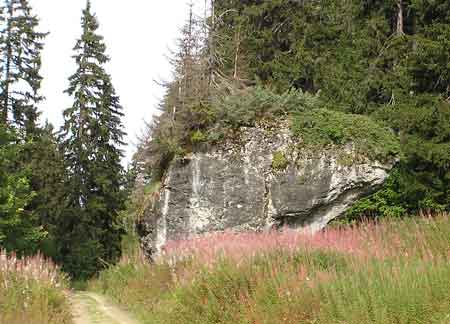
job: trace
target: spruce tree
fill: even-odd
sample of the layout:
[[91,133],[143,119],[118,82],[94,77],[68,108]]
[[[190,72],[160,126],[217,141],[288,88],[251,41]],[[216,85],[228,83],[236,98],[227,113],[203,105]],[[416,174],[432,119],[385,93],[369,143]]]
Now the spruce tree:
[[105,53],[106,47],[101,36],[95,33],[99,26],[96,16],[92,13],[89,0],[82,16],[82,26],[83,32],[74,49],[75,53],[74,57],[78,66],[76,73],[69,78],[70,83],[67,93],[74,98],[73,106],[64,111],[65,124],[62,129],[61,140],[66,170],[68,170],[65,199],[66,207],[61,218],[58,230],[60,234],[58,241],[60,245],[59,253],[64,269],[74,277],[86,278],[96,273],[107,264],[117,261],[120,256],[121,236],[123,231],[120,225],[119,212],[123,209],[126,197],[122,187],[124,183],[124,171],[121,165],[122,152],[120,148],[124,134],[121,119],[123,115],[121,106],[111,81],[111,77],[105,72],[104,65],[110,60]]
[[184,154],[184,149],[188,146],[190,151],[205,142],[207,135],[203,132],[207,126],[215,123],[215,117],[211,108],[212,86],[210,71],[210,58],[207,46],[208,38],[205,34],[205,25],[195,14],[191,3],[188,18],[181,30],[181,35],[177,41],[177,49],[170,60],[173,70],[174,80],[163,84],[166,89],[166,93],[159,107],[162,112],[159,116],[155,116],[149,126],[150,137],[143,140],[139,154],[135,157],[139,160],[139,155],[143,154],[148,155],[143,162],[152,175],[153,181],[163,177],[167,165],[175,156]]
[[55,238],[56,228],[63,207],[61,203],[63,199],[64,189],[64,180],[65,172],[62,157],[62,153],[59,149],[59,145],[57,136],[52,125],[47,122],[44,126],[39,128],[34,140],[26,142],[22,151],[21,157],[22,161],[26,161],[26,167],[29,171],[29,179],[30,185],[35,193],[32,200],[29,203],[26,209],[33,212],[37,217],[38,225],[42,227],[48,234],[40,249],[47,256],[52,257],[56,257],[56,242]]
[[21,135],[32,136],[36,131],[36,127],[38,115],[37,105],[43,98],[38,92],[41,84],[42,78],[39,72],[41,65],[41,52],[43,48],[43,41],[47,33],[38,32],[39,19],[32,13],[31,8],[27,0],[5,0],[2,9],[2,16],[1,43],[0,47],[1,57],[1,77],[0,88],[1,120],[3,124],[11,123],[21,131]]

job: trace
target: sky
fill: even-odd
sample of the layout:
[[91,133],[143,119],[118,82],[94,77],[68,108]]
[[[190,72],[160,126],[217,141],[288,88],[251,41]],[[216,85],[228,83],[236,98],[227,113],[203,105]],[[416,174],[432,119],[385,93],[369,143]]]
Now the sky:
[[[122,1],[116,0],[91,0],[93,10],[96,14],[100,24],[99,33],[104,36],[108,54],[112,60],[106,67],[107,72],[111,74],[114,85],[123,105],[125,114],[124,123],[127,134],[126,141],[129,145],[125,148],[126,152],[125,164],[130,160],[135,148],[137,136],[142,133],[146,121],[150,121],[156,111],[156,107],[164,91],[155,81],[170,80],[171,70],[167,60],[169,49],[174,49],[179,32],[188,14],[188,0],[165,0],[161,1],[133,0]],[[75,43],[81,34],[81,14],[87,0],[29,0],[34,12],[40,19],[40,31],[51,32],[45,41],[45,47],[42,55],[43,63],[41,74],[44,78],[41,93],[47,98],[40,106],[43,121],[48,120],[58,128],[63,124],[62,111],[71,105],[71,99],[63,92],[68,86],[68,77],[74,73],[76,68],[72,55]]]

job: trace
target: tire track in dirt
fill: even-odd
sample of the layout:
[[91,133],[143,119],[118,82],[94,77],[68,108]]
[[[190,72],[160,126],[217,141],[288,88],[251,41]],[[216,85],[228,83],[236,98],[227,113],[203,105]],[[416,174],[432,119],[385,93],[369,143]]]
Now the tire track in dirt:
[[108,301],[105,297],[91,292],[77,292],[72,294],[71,301],[72,310],[75,324],[140,324],[133,317]]

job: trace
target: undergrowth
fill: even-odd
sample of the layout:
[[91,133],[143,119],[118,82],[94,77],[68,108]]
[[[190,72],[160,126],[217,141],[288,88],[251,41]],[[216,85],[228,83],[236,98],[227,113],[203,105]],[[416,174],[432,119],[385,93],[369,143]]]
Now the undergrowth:
[[209,235],[184,241],[171,242],[166,246],[164,254],[155,264],[149,265],[137,253],[131,258],[125,258],[120,265],[108,269],[90,284],[90,288],[106,293],[131,310],[145,323],[352,323],[447,323],[450,318],[450,219],[446,214],[433,217],[423,217],[418,219],[386,220],[376,223],[331,228],[315,235],[290,231],[266,233],[225,233]]
[[4,252],[0,250],[0,324],[67,324],[72,322],[69,306],[64,290],[67,285],[66,278],[53,263],[45,259],[41,256],[30,257],[22,259],[18,259],[13,255],[8,255]]

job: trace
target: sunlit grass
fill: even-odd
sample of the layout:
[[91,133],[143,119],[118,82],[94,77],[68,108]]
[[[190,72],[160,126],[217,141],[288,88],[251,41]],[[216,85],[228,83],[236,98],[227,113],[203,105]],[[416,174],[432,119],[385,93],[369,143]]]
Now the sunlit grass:
[[14,255],[8,255],[5,251],[0,251],[0,324],[63,324],[72,322],[67,299],[64,293],[64,289],[66,286],[66,278],[53,263],[39,255],[22,259],[18,258]]
[[125,258],[121,265],[111,268],[100,275],[99,279],[91,284],[91,288],[103,291],[131,309],[147,323],[365,323],[450,323],[450,220],[447,214],[434,216],[400,220],[384,220],[377,223],[368,222],[358,226],[331,228],[314,235],[287,230],[282,232],[260,233],[219,233],[166,244],[164,255],[155,264],[149,265],[141,257]]

